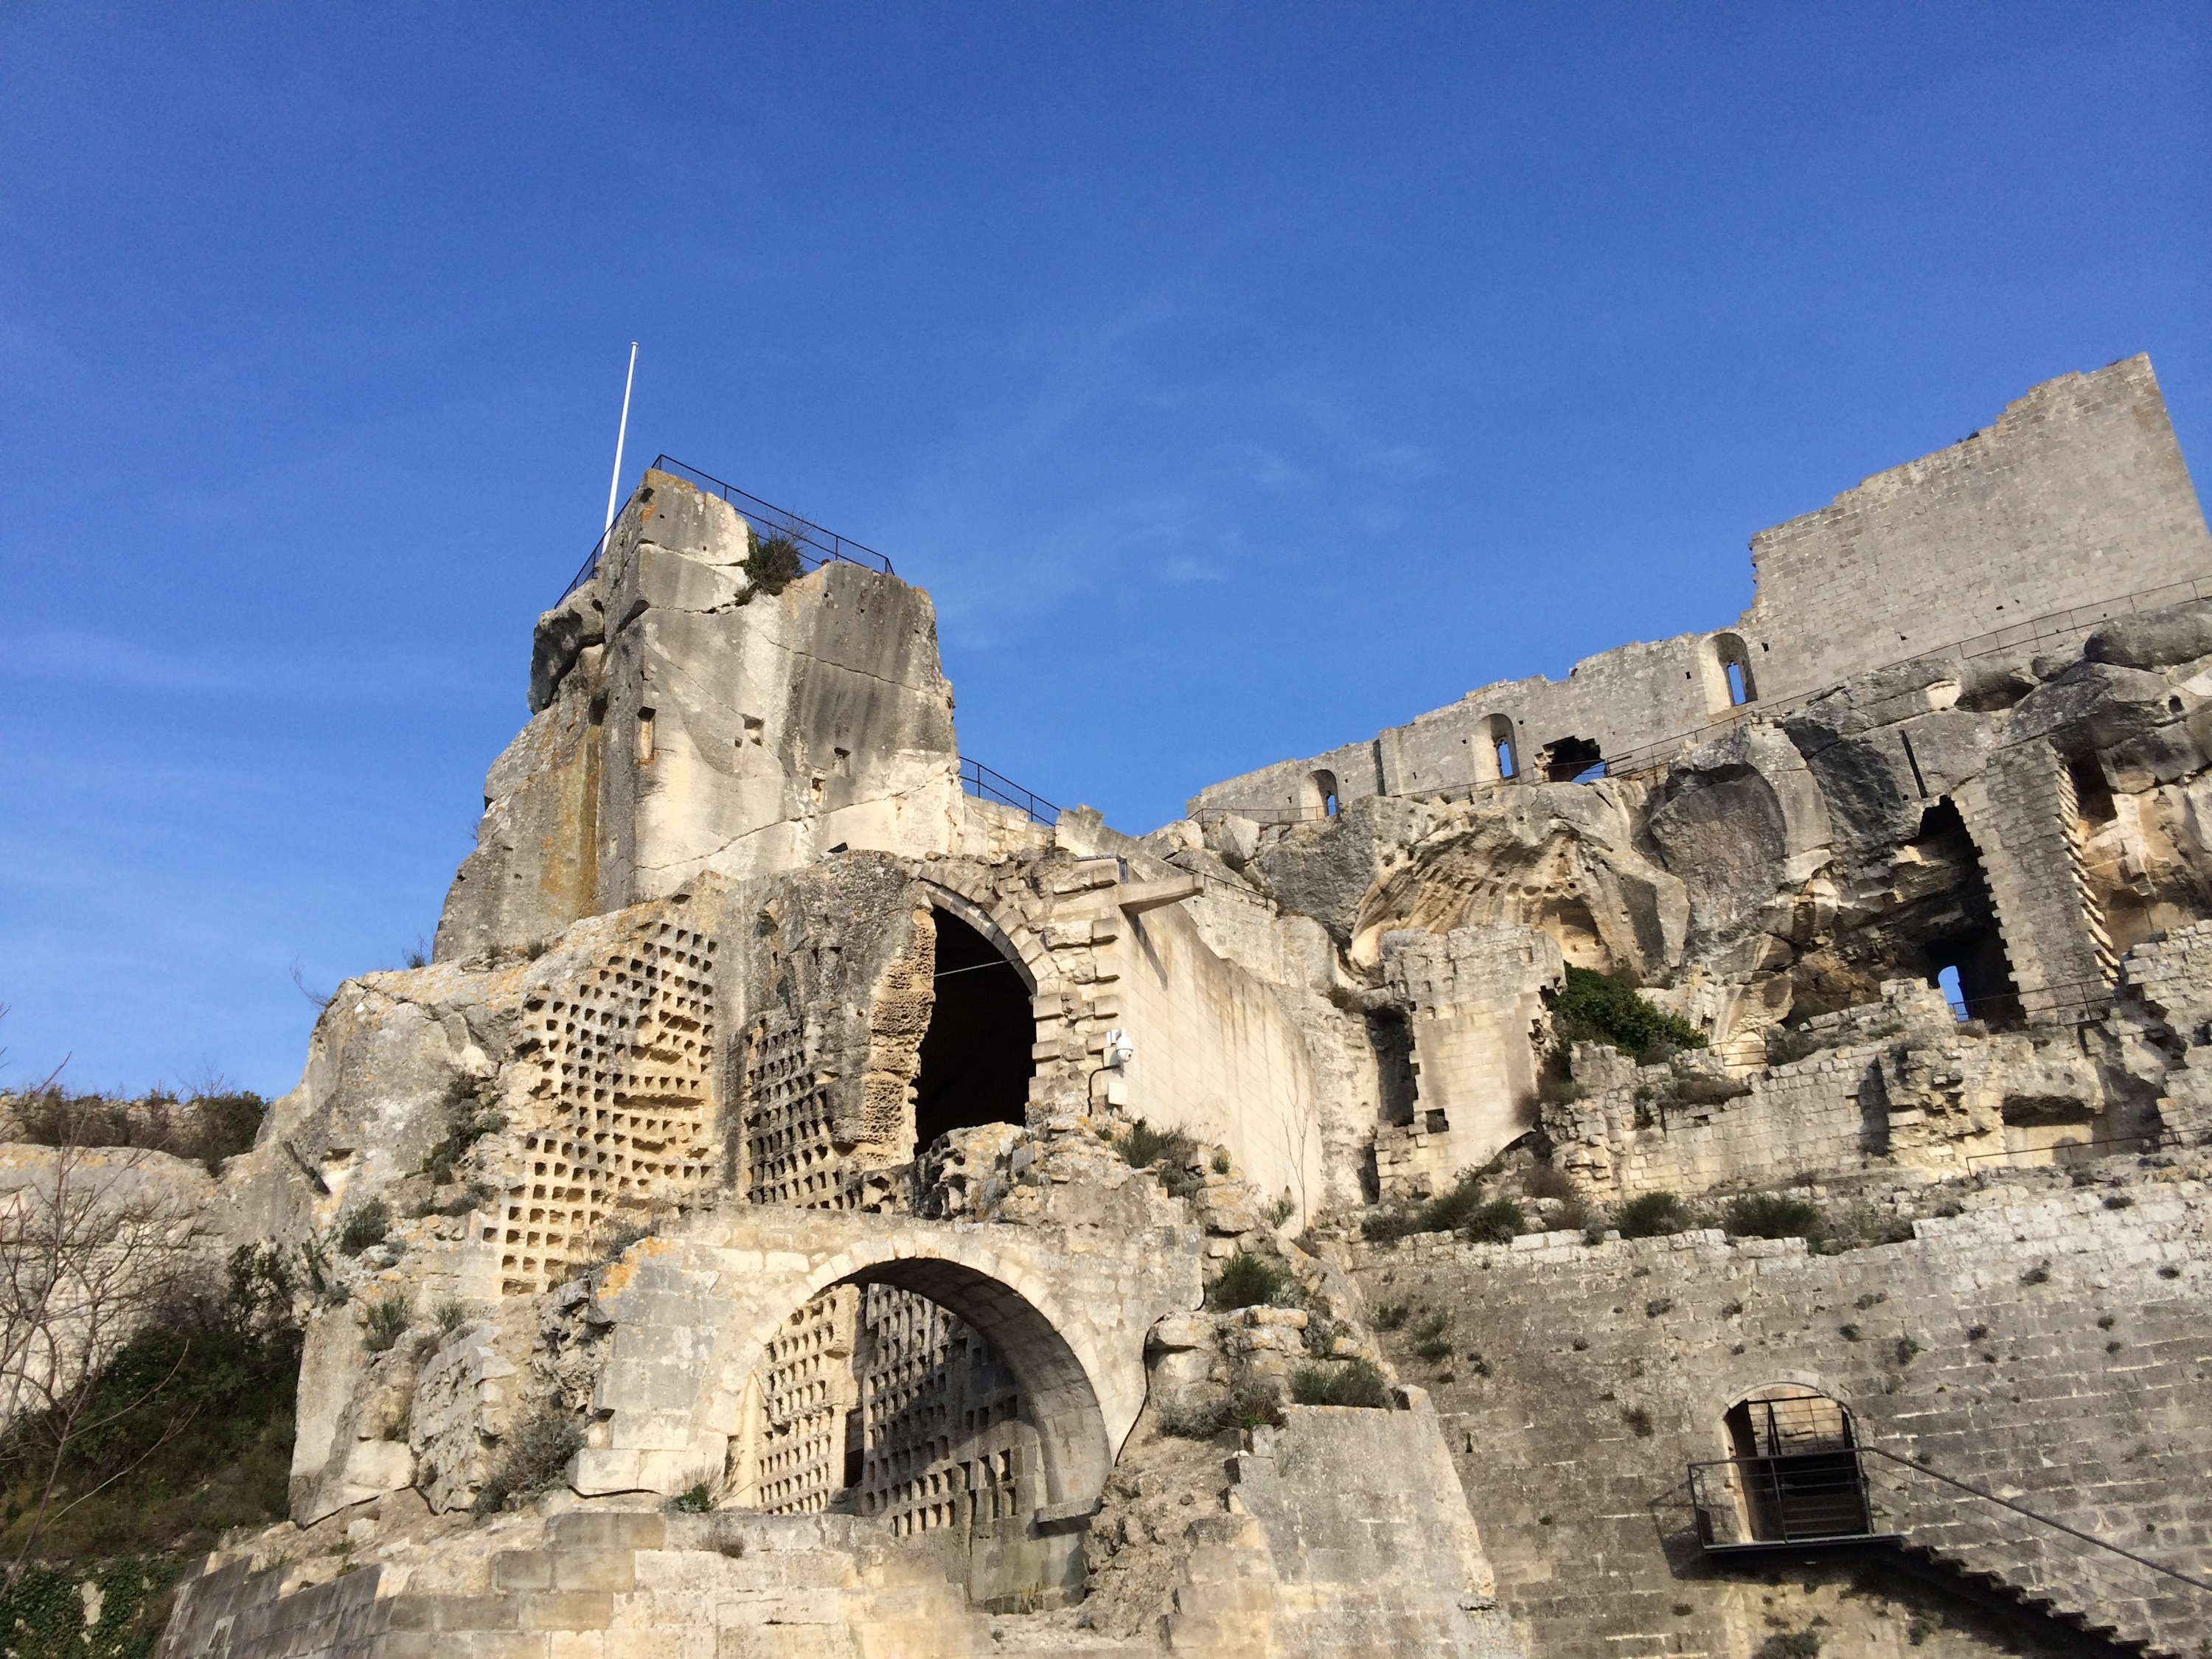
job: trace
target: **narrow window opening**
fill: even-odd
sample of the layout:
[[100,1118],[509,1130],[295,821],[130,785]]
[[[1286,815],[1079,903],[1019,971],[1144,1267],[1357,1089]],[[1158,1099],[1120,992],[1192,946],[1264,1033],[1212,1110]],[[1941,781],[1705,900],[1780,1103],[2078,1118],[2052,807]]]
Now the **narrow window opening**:
[[1758,695],[1747,647],[1741,636],[1729,631],[1711,635],[1705,645],[1705,669],[1710,712],[1716,714],[1755,702]]
[[638,712],[636,734],[636,761],[641,765],[650,764],[653,759],[655,752],[654,735],[655,711],[649,708],[641,708]]
[[1965,996],[1960,985],[1960,969],[1955,964],[1943,967],[1937,975],[1936,984],[1942,993],[1954,1018],[1963,1020],[1969,1017]]

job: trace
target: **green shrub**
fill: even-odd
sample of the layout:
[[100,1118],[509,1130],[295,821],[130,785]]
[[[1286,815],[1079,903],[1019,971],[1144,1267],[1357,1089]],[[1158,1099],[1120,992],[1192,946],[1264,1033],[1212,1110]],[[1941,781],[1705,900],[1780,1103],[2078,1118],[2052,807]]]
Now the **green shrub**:
[[582,1431],[572,1419],[550,1406],[543,1406],[526,1419],[511,1432],[503,1457],[471,1505],[471,1513],[480,1517],[503,1510],[510,1498],[526,1497],[562,1484],[568,1461],[586,1444]]
[[431,1317],[441,1334],[450,1334],[467,1322],[468,1315],[465,1305],[456,1298],[446,1297],[440,1300],[434,1305]]
[[1409,1304],[1401,1301],[1384,1304],[1376,1310],[1374,1322],[1376,1329],[1386,1332],[1395,1332],[1404,1325],[1411,1311]]
[[[1808,1629],[1798,1632],[1777,1633],[1770,1636],[1753,1651],[1753,1659],[1817,1659],[1822,1645],[1822,1635],[1815,1629]],[[1917,1638],[1913,1644],[1919,1644]]]
[[1299,1368],[1291,1377],[1291,1398],[1299,1405],[1386,1409],[1392,1404],[1388,1385],[1380,1370],[1367,1360],[1356,1358],[1344,1364],[1328,1366],[1308,1364]]
[[[161,1634],[167,1605],[163,1595],[182,1575],[185,1562],[177,1556],[128,1554],[88,1569],[78,1565],[30,1565],[0,1596],[0,1632],[5,1632],[6,1651],[22,1659],[142,1659],[152,1652]],[[88,1582],[97,1591],[98,1621],[86,1625],[87,1598],[79,1586]]]
[[50,1083],[17,1099],[12,1137],[24,1143],[46,1146],[125,1146],[161,1152],[203,1163],[211,1175],[219,1175],[222,1160],[251,1149],[267,1112],[267,1102],[256,1092],[223,1091],[218,1083],[183,1100],[161,1091],[135,1100],[97,1092],[75,1092]]
[[392,1348],[413,1322],[414,1310],[413,1297],[403,1291],[396,1291],[368,1304],[364,1313],[364,1348],[370,1352],[383,1352]]
[[1110,1142],[1131,1168],[1157,1170],[1170,1194],[1185,1198],[1202,1187],[1202,1180],[1191,1173],[1190,1165],[1197,1160],[1199,1147],[1194,1137],[1182,1129],[1155,1130],[1140,1116]]
[[1670,1235],[1684,1231],[1691,1224],[1691,1217],[1680,1199],[1673,1193],[1662,1190],[1642,1194],[1622,1206],[1616,1217],[1615,1224],[1624,1238],[1639,1238]]
[[1640,1406],[1627,1407],[1622,1413],[1623,1420],[1638,1438],[1651,1438],[1655,1432],[1655,1426],[1649,1410]]
[[1479,1183],[1472,1175],[1463,1175],[1451,1188],[1410,1209],[1386,1211],[1366,1218],[1363,1224],[1364,1236],[1374,1242],[1389,1242],[1415,1233],[1468,1230],[1470,1237],[1487,1242],[1507,1242],[1526,1229],[1525,1217],[1511,1200],[1499,1199],[1485,1203],[1480,1198]]
[[711,1490],[708,1483],[702,1480],[693,1485],[682,1492],[669,1499],[664,1507],[671,1512],[696,1514],[710,1512],[714,1506]]
[[1705,1048],[1708,1038],[1688,1023],[1655,1006],[1625,983],[1592,970],[1570,966],[1565,969],[1565,983],[1553,1006],[1554,1030],[1561,1047],[1569,1050],[1576,1041],[1601,1041],[1650,1063],[1674,1049]]
[[384,1241],[390,1231],[391,1214],[388,1206],[382,1200],[373,1200],[346,1212],[338,1229],[337,1245],[340,1253],[352,1257]]
[[775,596],[805,573],[800,544],[794,533],[778,530],[764,537],[755,532],[750,533],[749,552],[743,566],[751,586]]
[[1207,1304],[1221,1310],[1275,1304],[1283,1300],[1294,1288],[1295,1281],[1288,1272],[1269,1259],[1249,1254],[1240,1254],[1229,1259],[1218,1278],[1206,1289]]
[[1776,1194],[1745,1194],[1729,1201],[1722,1224],[1731,1237],[1752,1237],[1773,1239],[1796,1237],[1812,1240],[1820,1237],[1825,1231],[1823,1215],[1813,1203],[1802,1199]]

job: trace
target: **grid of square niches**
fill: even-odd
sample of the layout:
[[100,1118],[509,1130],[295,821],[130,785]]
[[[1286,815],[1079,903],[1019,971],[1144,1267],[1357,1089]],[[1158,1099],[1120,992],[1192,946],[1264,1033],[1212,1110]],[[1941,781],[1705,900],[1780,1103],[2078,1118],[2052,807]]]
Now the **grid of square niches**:
[[860,1293],[848,1285],[828,1291],[793,1312],[783,1329],[769,1344],[760,1368],[763,1434],[757,1465],[756,1505],[769,1513],[796,1514],[823,1510],[842,1482],[847,1410],[854,1393],[851,1364],[855,1314]]
[[951,1528],[964,1532],[994,1520],[1027,1517],[1036,1507],[1030,1465],[1034,1432],[1023,1420],[1016,1381],[985,1339],[943,1308],[916,1294],[884,1286],[870,1286],[860,1306],[862,1370],[859,1378],[865,1447],[860,1484],[863,1514],[880,1517],[900,1536]]
[[690,1185],[713,1174],[715,1162],[707,1139],[712,1053],[714,939],[663,923],[605,955],[588,979],[531,1013],[539,1038],[540,1097],[550,1104],[550,1122],[522,1138],[523,1168],[510,1178],[499,1224],[483,1228],[483,1240],[501,1249],[503,1294],[534,1294],[584,1249],[592,1232],[620,1210],[642,1208],[658,1193]]
[[836,1149],[832,1132],[832,1107],[827,1084],[818,1080],[805,1054],[803,1026],[787,1014],[772,1014],[757,1022],[747,1034],[744,1086],[747,1195],[753,1203],[838,1210],[857,1207],[861,1196],[862,1171],[849,1167]]

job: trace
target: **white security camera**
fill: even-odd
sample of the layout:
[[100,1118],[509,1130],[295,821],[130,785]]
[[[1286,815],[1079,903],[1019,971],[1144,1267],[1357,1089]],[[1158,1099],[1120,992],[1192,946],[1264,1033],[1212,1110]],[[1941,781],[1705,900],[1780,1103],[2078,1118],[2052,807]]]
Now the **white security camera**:
[[1107,1034],[1102,1057],[1103,1066],[1117,1069],[1125,1066],[1133,1057],[1133,1046],[1125,1030],[1115,1028]]

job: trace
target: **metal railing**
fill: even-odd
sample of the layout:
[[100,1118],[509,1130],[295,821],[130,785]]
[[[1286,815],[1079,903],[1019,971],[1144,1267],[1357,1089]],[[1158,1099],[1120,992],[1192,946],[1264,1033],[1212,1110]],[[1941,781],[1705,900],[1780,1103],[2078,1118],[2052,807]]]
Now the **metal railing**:
[[1881,1458],[1899,1469],[1936,1482],[1988,1503],[2153,1573],[2212,1595],[2212,1583],[2039,1513],[1975,1485],[1941,1473],[1924,1463],[1869,1444],[1859,1449],[1863,1453]]
[[1894,1468],[1994,1505],[2107,1556],[2209,1595],[2212,1583],[2039,1512],[1985,1489],[1881,1447],[1860,1445],[1801,1453],[1694,1462],[1687,1466],[1689,1491],[1700,1546],[1714,1553],[1814,1544],[1914,1543],[1911,1534],[1875,1530],[1877,1509],[1862,1457],[1876,1457]]
[[1865,1477],[1854,1449],[1842,1448],[1796,1453],[1697,1462],[1688,1464],[1689,1486],[1700,1544],[1709,1551],[1761,1548],[1778,1544],[1860,1542],[1887,1535],[1874,1532]]
[[[663,453],[657,456],[651,468],[683,479],[728,502],[744,516],[757,536],[783,536],[796,545],[803,570],[811,571],[831,562],[850,562],[888,574],[896,574],[890,558],[875,550],[818,526],[797,514],[775,506],[720,478]],[[611,532],[612,527],[596,542],[580,568],[559,597],[563,600],[593,576]]]
[[1026,813],[1033,821],[1049,825],[1056,823],[1061,809],[1030,791],[973,759],[963,759],[959,774],[963,791],[971,796],[1013,807]]

